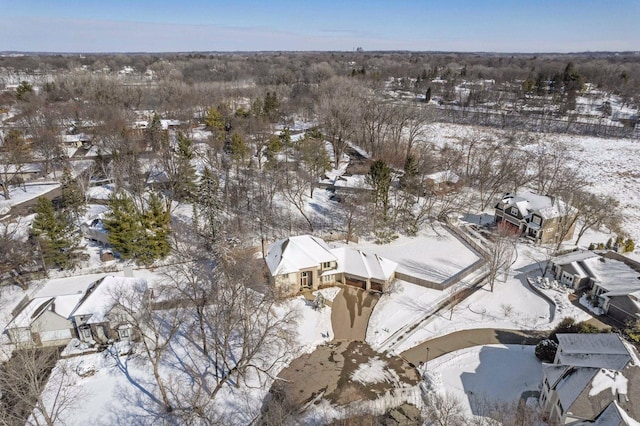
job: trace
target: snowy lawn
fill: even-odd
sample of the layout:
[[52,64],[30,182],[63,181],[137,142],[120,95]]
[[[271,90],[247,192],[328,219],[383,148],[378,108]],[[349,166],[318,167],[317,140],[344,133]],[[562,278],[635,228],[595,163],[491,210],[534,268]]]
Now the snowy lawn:
[[440,283],[465,268],[471,265],[479,259],[477,254],[454,236],[443,226],[435,222],[432,226],[428,226],[415,237],[401,236],[389,244],[377,245],[372,242],[363,242],[356,245],[358,249],[368,253],[373,253],[399,263],[397,271],[431,281],[436,283]]
[[[81,404],[76,404],[62,416],[66,425],[107,424],[153,424],[160,420],[159,406],[154,400],[158,394],[152,373],[151,366],[138,348],[138,353],[128,356],[118,356],[107,352],[85,355],[60,361],[50,380],[52,384],[60,380],[62,367],[71,372],[72,387],[68,390],[74,395],[81,395]],[[256,377],[252,374],[247,379],[246,386],[242,385],[238,388],[230,384],[226,386],[217,394],[215,405],[216,412],[235,418],[239,424],[247,424],[258,414],[264,397],[273,381],[266,376]],[[331,329],[331,309],[326,307],[320,311],[315,311],[305,299],[300,297],[286,302],[298,312],[298,352],[287,354],[286,361],[277,363],[276,370],[271,372],[274,376],[292,360],[304,352],[311,352],[319,345],[331,340],[333,336]],[[171,361],[162,366],[163,375],[173,374]],[[94,370],[92,375],[82,378],[75,372]],[[53,388],[47,388],[45,398],[52,398]]]
[[494,401],[511,402],[521,397],[524,392],[531,391],[539,391],[542,380],[542,363],[535,357],[534,346],[510,345],[483,345],[455,351],[431,361],[423,368],[426,372],[427,387],[439,393],[457,397],[467,415],[482,415],[483,404]]
[[[570,293],[566,290],[550,289],[547,293],[556,305],[553,305],[531,289],[525,279],[528,272],[533,278],[539,271],[540,265],[532,260],[541,248],[525,244],[518,244],[518,256],[505,282],[500,276],[492,293],[488,284],[451,309],[447,308],[432,316],[409,334],[393,349],[398,353],[405,351],[427,340],[461,330],[481,328],[496,328],[522,330],[549,330],[556,326],[564,317],[570,316],[579,321],[591,318],[588,314],[571,304],[568,299]],[[367,340],[374,344],[379,343],[409,321],[423,314],[442,297],[446,297],[445,292],[441,292],[403,283],[400,292],[381,298],[373,312],[367,334]]]

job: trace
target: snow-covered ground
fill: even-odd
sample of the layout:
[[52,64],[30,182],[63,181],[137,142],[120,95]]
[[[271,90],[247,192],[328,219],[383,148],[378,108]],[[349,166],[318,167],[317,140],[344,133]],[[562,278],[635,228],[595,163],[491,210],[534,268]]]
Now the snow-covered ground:
[[60,184],[55,182],[48,182],[50,183],[27,184],[23,187],[10,187],[10,199],[6,200],[0,195],[0,215],[8,213],[9,209],[13,206],[38,197],[60,186]]
[[[589,319],[589,315],[570,303],[568,299],[570,292],[567,288],[558,288],[545,290],[554,303],[550,303],[531,289],[526,279],[527,272],[533,277],[540,273],[540,266],[535,260],[541,248],[525,244],[519,244],[517,258],[506,280],[499,276],[493,291],[486,285],[452,308],[447,308],[430,317],[404,338],[393,348],[398,354],[428,340],[460,330],[483,328],[496,328],[522,330],[550,330],[565,317],[570,316],[579,321]],[[396,292],[383,296],[376,306],[370,320],[366,340],[375,347],[405,325],[424,317],[435,304],[447,297],[447,293],[421,287],[407,283],[401,283]]]
[[535,356],[533,346],[510,345],[483,345],[455,351],[428,362],[422,369],[426,376],[427,388],[456,398],[460,401],[466,415],[482,415],[483,404],[495,401],[511,402],[520,398],[524,392],[533,391],[539,391],[542,383],[542,364]]
[[399,263],[397,271],[431,281],[436,283],[440,283],[465,268],[471,265],[479,259],[477,254],[454,236],[443,226],[439,223],[435,223],[425,228],[415,237],[401,236],[388,244],[378,245],[372,242],[363,241],[355,246],[366,253],[373,253]]
[[[146,419],[152,424],[158,405],[153,401],[154,395],[158,395],[151,367],[143,355],[118,356],[110,351],[60,360],[49,383],[56,384],[63,376],[62,371],[70,372],[72,384],[68,391],[82,399],[82,404],[74,404],[62,417],[66,425],[106,424],[147,424]],[[305,352],[311,352],[319,345],[331,340],[333,336],[331,325],[331,308],[327,307],[321,310],[314,310],[309,302],[301,297],[287,301],[287,307],[296,310],[298,337],[297,352],[287,354],[286,359],[278,361],[273,377],[294,358]],[[247,424],[258,414],[264,397],[268,391],[272,380],[263,376],[261,378],[248,376],[246,383],[238,388],[232,385],[225,386],[215,399],[216,413],[226,414],[237,419],[239,424]],[[54,388],[49,386],[45,392],[45,400],[53,397]],[[81,377],[77,371],[95,370],[91,376]],[[162,374],[167,375],[172,367],[164,365]]]

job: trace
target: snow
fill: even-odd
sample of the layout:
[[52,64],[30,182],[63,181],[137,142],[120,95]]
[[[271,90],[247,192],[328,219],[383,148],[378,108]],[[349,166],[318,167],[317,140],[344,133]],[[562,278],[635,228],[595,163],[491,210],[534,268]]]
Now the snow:
[[338,287],[328,287],[330,288],[321,289],[313,292],[314,295],[321,294],[322,294],[326,302],[327,301],[333,301],[342,288]]
[[107,200],[114,191],[115,190],[114,185],[108,184],[110,185],[94,186],[89,188],[86,195],[90,199],[103,200]]
[[603,315],[604,313],[603,309],[599,307],[593,306],[591,302],[588,299],[588,295],[589,294],[585,293],[580,297],[579,302],[580,304],[588,309],[588,310],[596,315]]
[[612,394],[612,395],[623,394],[628,394],[627,390],[628,380],[621,372],[610,370],[601,369],[594,378],[592,382],[592,386],[589,392],[589,396],[595,396],[609,388]]
[[455,397],[460,401],[467,416],[480,414],[477,404],[487,401],[495,401],[510,402],[521,397],[524,391],[537,391],[542,382],[542,364],[535,356],[533,346],[513,345],[482,345],[455,351],[433,360],[422,366],[428,387],[440,393],[446,393]]
[[367,385],[385,382],[396,383],[399,385],[399,378],[396,372],[392,369],[386,368],[387,362],[376,357],[371,359],[366,363],[360,364],[356,370],[351,375],[351,380]]
[[26,184],[25,186],[15,187],[11,187],[10,192],[10,199],[8,200],[0,198],[0,215],[8,213],[11,207],[38,197],[51,191],[59,187],[60,183],[40,183],[36,184]]
[[437,283],[441,283],[453,275],[470,266],[479,259],[478,255],[450,233],[443,225],[434,222],[433,226],[424,229],[415,237],[401,235],[389,244],[378,245],[373,242],[363,241],[355,246],[366,253],[375,254],[398,263],[397,271]]

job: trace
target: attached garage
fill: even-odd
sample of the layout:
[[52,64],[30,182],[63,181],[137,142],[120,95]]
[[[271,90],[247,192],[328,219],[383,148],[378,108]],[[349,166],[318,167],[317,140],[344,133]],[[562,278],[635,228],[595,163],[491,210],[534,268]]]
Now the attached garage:
[[366,289],[366,281],[356,279],[348,277],[345,277],[345,284],[351,286],[363,289]]

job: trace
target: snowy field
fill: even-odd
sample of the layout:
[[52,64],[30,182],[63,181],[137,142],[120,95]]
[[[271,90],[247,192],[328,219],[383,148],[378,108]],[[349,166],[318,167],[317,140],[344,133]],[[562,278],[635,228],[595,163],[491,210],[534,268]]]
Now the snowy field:
[[[584,175],[593,193],[601,195],[613,195],[620,203],[624,218],[624,229],[635,240],[640,240],[640,174],[638,166],[638,158],[640,154],[640,141],[632,139],[620,139],[560,134],[543,134],[539,133],[535,135],[542,141],[561,143],[569,148],[568,165],[578,168]],[[496,129],[450,124],[438,123],[430,126],[429,133],[429,141],[439,146],[457,141],[465,137],[487,137],[500,138],[508,136],[507,132]]]
[[461,270],[471,265],[480,258],[469,248],[454,236],[443,226],[436,222],[432,226],[427,226],[415,237],[401,236],[389,244],[377,245],[372,242],[363,242],[356,245],[358,249],[368,253],[373,253],[399,263],[397,271],[437,283],[441,283]]
[[535,356],[533,346],[511,345],[483,345],[455,351],[431,361],[425,366],[427,387],[440,393],[457,398],[460,402],[467,416],[476,415],[482,415],[482,405],[493,401],[510,402],[520,398],[524,392],[533,391],[539,391],[542,381],[542,364]]

